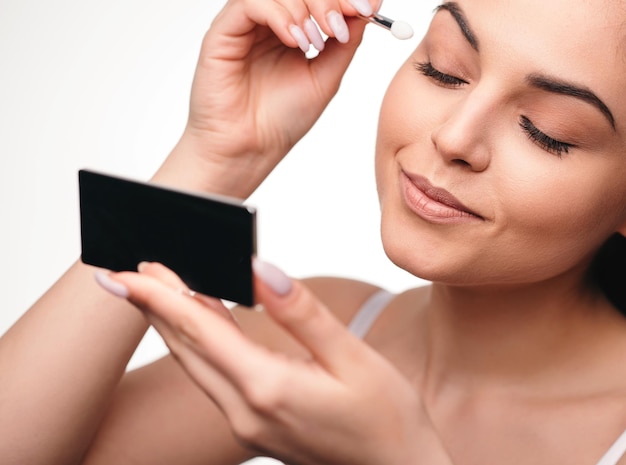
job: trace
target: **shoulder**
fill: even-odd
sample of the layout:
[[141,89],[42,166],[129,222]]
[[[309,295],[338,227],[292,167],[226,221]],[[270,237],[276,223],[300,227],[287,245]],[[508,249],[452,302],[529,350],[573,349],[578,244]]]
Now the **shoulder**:
[[[334,277],[314,277],[301,280],[323,304],[327,306],[343,324],[348,324],[364,303],[381,288],[370,283],[346,278]],[[303,353],[303,348],[287,332],[278,325],[264,312],[259,312],[236,307],[233,312],[241,328],[249,337],[268,348],[290,353]]]
[[381,288],[370,283],[346,278],[328,277],[315,277],[303,280],[303,281],[324,304],[344,323],[348,323],[367,300],[377,292],[381,290]]

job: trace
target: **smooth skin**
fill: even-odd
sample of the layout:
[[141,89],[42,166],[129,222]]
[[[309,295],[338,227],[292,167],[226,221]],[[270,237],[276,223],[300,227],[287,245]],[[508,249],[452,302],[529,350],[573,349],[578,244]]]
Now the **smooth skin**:
[[[348,19],[349,42],[341,44],[334,40],[328,42],[322,56],[313,61],[306,60],[288,30],[290,25],[304,21],[307,9],[304,3],[296,2],[290,7],[274,1],[259,2],[238,0],[228,3],[214,22],[203,43],[192,90],[189,119],[180,141],[152,179],[169,186],[246,198],[312,124],[334,94],[362,36],[364,21]],[[126,303],[113,299],[94,282],[94,269],[77,262],[2,338],[0,346],[0,397],[3,407],[0,417],[0,457],[9,464],[80,464],[88,449],[99,448],[96,432],[116,408],[117,400],[139,376],[131,375],[129,383],[118,384],[129,359],[148,327],[146,320]],[[129,449],[136,450],[141,462],[144,449],[154,464],[169,457],[160,447],[178,457],[187,453],[196,458],[193,449],[185,449],[193,439],[193,434],[175,434],[173,439],[142,446],[143,433],[133,434],[121,432],[134,446],[108,444],[115,455],[101,458],[107,463],[124,461]],[[330,10],[352,17],[357,11],[347,2],[325,1],[314,3],[322,30],[332,38],[334,34],[323,19]],[[210,444],[228,444],[229,432],[215,433],[215,439],[202,437],[200,449],[207,446],[219,464],[219,455]],[[152,408],[156,420],[148,419],[146,437],[176,405]],[[217,411],[205,401],[207,414],[202,417],[205,431],[222,420]],[[170,423],[174,431],[196,431],[194,420],[188,428],[176,428],[176,421]],[[174,375],[164,374],[164,379],[179,379]],[[299,120],[293,118],[294,111],[302,113]],[[199,411],[195,402],[190,410]],[[180,389],[188,388],[184,379]],[[233,115],[246,116],[234,120]]]
[[[391,83],[381,110],[376,162],[384,249],[395,263],[434,284],[405,292],[392,301],[363,342],[350,335],[344,325],[377,287],[364,283],[326,278],[297,281],[266,265],[257,265],[256,285],[265,313],[236,308],[234,322],[212,298],[185,295],[179,278],[159,264],[142,264],[138,273],[109,274],[104,283],[117,297],[96,288],[90,268],[78,264],[3,337],[0,346],[0,398],[11,399],[0,420],[4,440],[0,452],[11,463],[125,463],[236,464],[259,453],[269,453],[295,464],[555,464],[595,464],[626,426],[626,381],[620,368],[626,359],[626,319],[586,282],[585,269],[598,246],[614,232],[626,233],[626,166],[624,162],[626,111],[623,12],[616,2],[463,0],[437,11],[428,33]],[[365,23],[352,18],[358,11],[349,3],[231,0],[216,19],[205,40],[194,84],[189,124],[177,147],[154,178],[162,182],[246,198],[317,118],[336,90],[360,39]],[[474,213],[448,222],[426,215],[407,172],[451,193]],[[125,365],[149,321],[161,334],[174,354],[120,378]],[[315,61],[305,60],[289,26],[302,28],[309,14],[331,38]],[[612,121],[596,102],[537,85],[537,75],[591,92],[610,109]],[[339,44],[327,19],[330,10],[346,15],[350,40]]]

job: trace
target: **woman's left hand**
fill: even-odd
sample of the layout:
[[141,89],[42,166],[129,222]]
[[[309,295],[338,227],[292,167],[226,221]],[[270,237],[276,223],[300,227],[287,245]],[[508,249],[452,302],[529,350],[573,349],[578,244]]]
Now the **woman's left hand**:
[[289,278],[275,267],[263,262],[255,262],[255,296],[270,316],[308,349],[311,358],[299,359],[273,352],[251,341],[239,328],[229,312],[219,300],[199,295],[191,296],[183,282],[172,271],[156,263],[141,265],[139,273],[123,272],[109,275],[119,295],[125,296],[144,313],[163,338],[174,356],[192,378],[220,408],[227,418],[236,437],[248,447],[292,464],[375,465],[452,464],[434,430],[415,388],[384,358],[355,336],[300,282]]

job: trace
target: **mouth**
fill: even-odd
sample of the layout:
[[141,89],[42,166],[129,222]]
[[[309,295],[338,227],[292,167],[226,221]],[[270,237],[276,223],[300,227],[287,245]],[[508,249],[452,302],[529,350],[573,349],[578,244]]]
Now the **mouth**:
[[455,223],[479,220],[483,222],[484,218],[466,206],[449,192],[442,188],[433,186],[425,177],[418,175],[401,171],[401,180],[404,199],[409,209],[423,219],[429,222],[442,224]]

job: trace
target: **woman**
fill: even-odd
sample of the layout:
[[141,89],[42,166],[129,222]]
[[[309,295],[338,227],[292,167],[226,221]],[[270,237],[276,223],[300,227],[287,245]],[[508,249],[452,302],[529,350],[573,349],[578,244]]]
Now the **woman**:
[[[623,10],[620,2],[551,1],[497,2],[461,0],[440,5],[425,37],[392,81],[382,106],[376,152],[376,167],[384,247],[391,261],[433,284],[388,299],[370,284],[325,278],[294,282],[274,266],[256,261],[256,295],[266,312],[235,309],[235,322],[217,300],[189,293],[177,276],[157,263],[141,263],[138,273],[97,274],[98,281],[112,296],[93,289],[92,271],[77,263],[3,338],[0,355],[2,373],[7,375],[0,394],[11,401],[2,418],[3,452],[9,463],[194,463],[235,464],[262,452],[296,464],[626,463],[611,445],[626,429],[626,384],[619,368],[626,358],[626,322],[619,308],[619,285],[606,292],[606,277],[619,283],[619,275],[597,253],[608,240],[619,252],[626,229],[626,193]],[[189,122],[181,141],[155,176],[154,181],[246,198],[311,126],[336,91],[365,26],[355,15],[368,15],[373,6],[359,1],[286,2],[231,0],[216,19],[205,40],[195,80]],[[147,326],[142,314],[159,330],[174,355],[122,377],[124,365]],[[58,330],[64,344],[49,342],[50,355],[27,374],[18,371],[31,354],[33,341],[51,341]],[[363,308],[381,312],[361,342],[344,325],[361,319]],[[301,54],[310,42],[323,51],[310,62]],[[330,39],[323,44],[311,16]],[[129,309],[126,298],[142,311]]]

